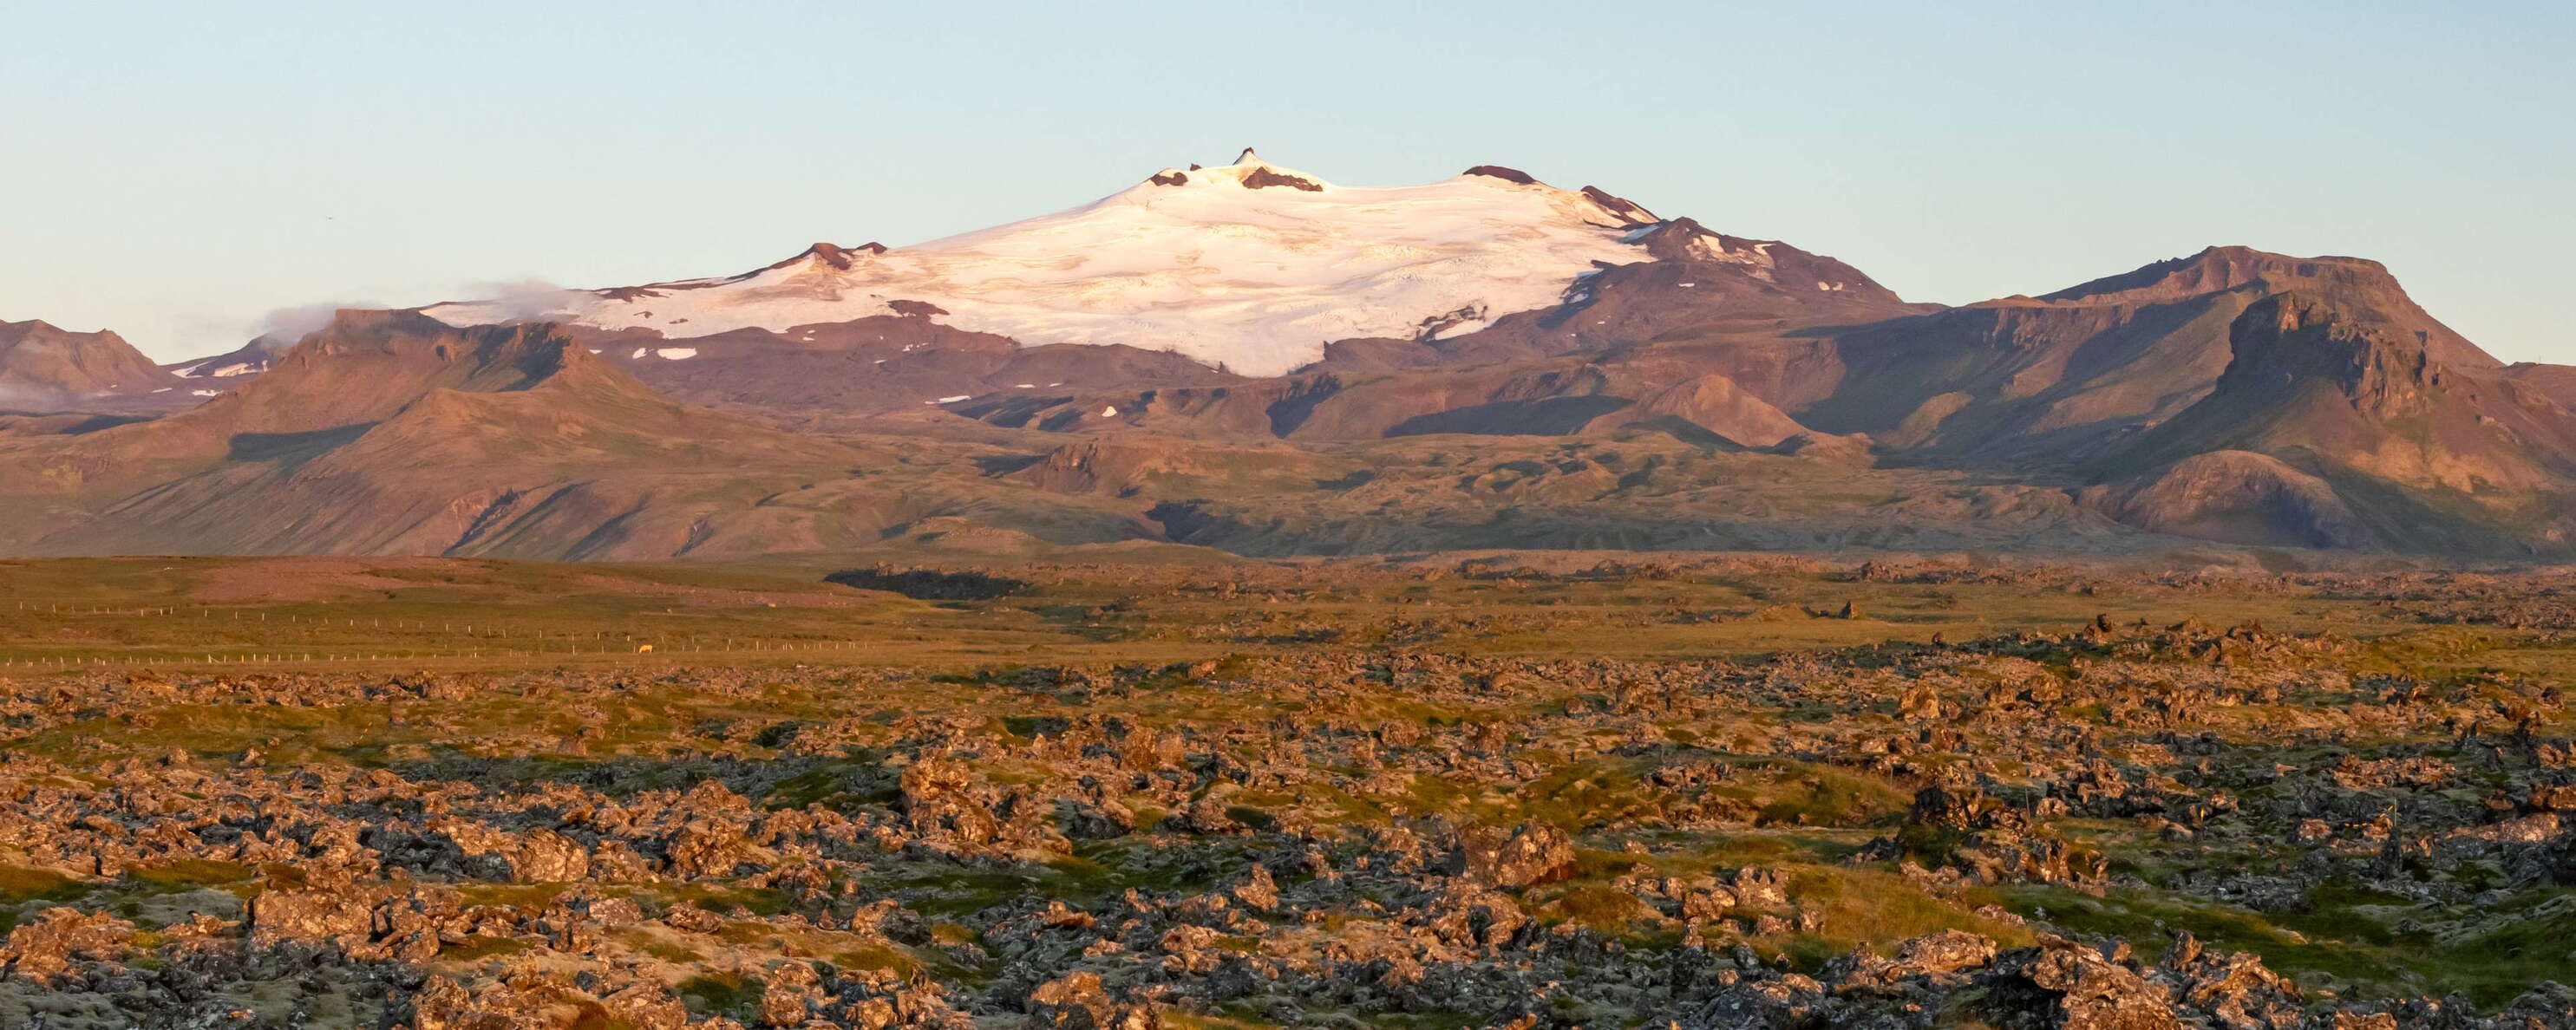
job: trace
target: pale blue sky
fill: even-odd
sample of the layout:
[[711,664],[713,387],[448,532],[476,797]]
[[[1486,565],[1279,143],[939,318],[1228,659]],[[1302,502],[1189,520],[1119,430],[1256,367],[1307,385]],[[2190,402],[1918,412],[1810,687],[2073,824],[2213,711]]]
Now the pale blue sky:
[[1954,302],[2049,290],[2217,243],[2383,259],[2432,312],[2506,359],[2576,361],[2564,310],[2576,276],[2575,6],[2568,3],[1778,3],[867,3],[7,3],[0,22],[12,38],[0,81],[0,317],[117,330],[163,360],[235,347],[273,309],[329,302],[420,304],[526,278],[593,287],[744,270],[820,241],[910,243],[1090,201],[1170,164],[1224,162],[1243,146],[1346,185],[1425,182],[1482,162],[1516,166],[1564,187],[1590,183],[1735,235],[1774,237],[1849,261],[1912,299]]

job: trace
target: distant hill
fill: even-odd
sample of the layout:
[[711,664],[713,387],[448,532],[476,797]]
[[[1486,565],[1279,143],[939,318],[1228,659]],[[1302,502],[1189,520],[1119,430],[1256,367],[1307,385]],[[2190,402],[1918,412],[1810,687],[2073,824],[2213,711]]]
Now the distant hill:
[[0,321],[0,410],[36,411],[121,409],[156,404],[155,395],[174,391],[179,382],[110,330],[84,333],[66,331],[39,319],[19,322]]

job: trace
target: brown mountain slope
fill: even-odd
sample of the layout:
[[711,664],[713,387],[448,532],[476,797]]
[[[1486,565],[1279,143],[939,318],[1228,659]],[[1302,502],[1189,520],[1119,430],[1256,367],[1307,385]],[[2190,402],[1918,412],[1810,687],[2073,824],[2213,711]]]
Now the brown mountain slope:
[[1644,423],[1663,423],[1688,432],[1751,446],[1768,446],[1809,429],[1696,359],[1707,352],[1658,351],[1609,359],[1578,355],[1483,364],[1466,367],[1317,372],[1294,377],[1209,386],[1069,392],[1028,391],[977,398],[947,406],[946,411],[998,425],[1058,432],[1140,432],[1208,438],[1281,438],[1312,441],[1357,440],[1444,433],[1553,436],[1598,434]]
[[2352,308],[2376,312],[2403,333],[2416,334],[2435,360],[2458,370],[2476,371],[2501,367],[2502,363],[2427,313],[2408,296],[2382,263],[2365,259],[2333,256],[2297,258],[2236,246],[2221,246],[2187,257],[2151,264],[2138,270],[2077,285],[2039,298],[2051,302],[2075,301],[2137,303],[2167,301],[2254,286],[2269,294],[2294,290]]
[[2528,362],[2517,362],[2495,371],[2495,377],[2521,383],[2562,406],[2576,409],[2576,366]]
[[2375,542],[2327,481],[2297,470],[2273,456],[2245,451],[2223,450],[2197,454],[2123,483],[2093,487],[2082,495],[2080,501],[2129,525],[2198,538],[2255,545],[2302,547],[2361,547]]
[[1704,373],[1679,379],[1661,387],[1644,390],[1634,404],[1589,422],[1583,431],[1596,434],[1635,425],[1670,425],[1676,422],[1696,427],[1735,444],[1764,448],[1808,432],[1806,427],[1720,374]]
[[[1686,217],[1636,229],[1646,260],[1600,268],[1575,283],[1556,306],[1496,317],[1489,327],[1452,336],[1435,324],[1413,340],[1347,340],[1328,345],[1321,371],[1469,365],[1540,356],[1595,352],[1661,341],[1775,339],[1790,327],[1875,323],[1896,316],[1938,310],[1938,305],[1909,304],[1853,266],[1776,241],[1751,240],[1712,232]],[[1729,378],[1743,379],[1748,369],[1736,369]],[[1761,392],[1794,395],[1794,389]]]
[[2520,552],[2561,549],[2571,530],[2571,487],[2576,487],[2576,417],[2540,391],[2514,379],[2463,374],[2434,357],[2434,342],[2373,308],[2355,310],[2332,298],[2296,291],[2255,303],[2230,326],[2233,359],[2208,396],[2097,463],[2096,474],[2105,478],[2134,475],[2216,450],[2268,454],[2330,484],[2376,539],[2409,549]]
[[675,554],[717,530],[696,521],[714,512],[750,509],[759,494],[839,471],[860,455],[842,444],[767,430],[730,415],[686,407],[659,396],[542,325],[452,330],[407,314],[349,313],[284,356],[273,372],[197,409],[153,422],[121,426],[63,440],[37,440],[0,453],[9,479],[41,487],[18,499],[17,548],[38,553],[157,552],[478,553],[489,550],[533,556],[643,556]]
[[[1346,443],[1066,436],[946,419],[973,438],[929,430],[939,417],[915,416],[912,435],[837,439],[783,432],[664,398],[546,325],[432,331],[408,317],[353,313],[311,337],[239,392],[180,416],[83,432],[0,436],[1,509],[0,551],[17,554],[174,553],[395,553],[567,559],[723,558],[914,549],[1030,554],[1054,546],[1162,540],[1273,554],[1463,547],[2000,547],[2129,550],[2172,546],[2174,540],[2123,526],[2048,486],[1986,484],[1939,472],[1877,469],[1847,448],[1747,450],[1659,426],[1585,427],[1585,440],[1427,434]],[[1767,411],[1716,381],[1680,380],[1657,407],[1759,426]],[[1600,378],[1604,390],[1641,386]]]
[[2482,372],[2499,364],[2420,309],[2380,264],[2351,258],[2295,258],[2238,247],[2213,247],[2190,257],[2161,262],[2036,298],[2015,297],[1837,332],[1832,345],[1845,371],[1826,396],[1809,406],[1788,406],[1802,422],[1839,432],[1867,432],[1892,446],[1944,460],[1984,464],[2036,461],[2060,465],[2082,460],[2195,404],[2210,390],[2233,357],[2228,332],[2241,313],[2264,298],[2295,290],[2331,302],[2346,313],[2419,339],[2436,359],[2457,369]]
[[590,349],[653,388],[681,400],[727,406],[789,422],[841,416],[903,412],[938,403],[942,398],[1027,396],[1049,390],[1125,389],[1241,381],[1237,377],[1172,354],[1121,346],[1022,346],[1009,338],[951,328],[934,320],[936,309],[924,307],[901,314],[772,331],[751,328],[674,342],[651,330],[608,331],[563,326]]
[[152,397],[156,391],[173,389],[179,382],[112,331],[70,332],[40,320],[18,322],[0,321],[0,408],[47,410],[94,407],[101,403]]
[[1682,423],[1761,445],[1798,432],[1864,433],[1910,460],[1984,467],[2040,467],[2072,472],[2205,397],[2233,358],[2228,329],[2251,304],[2294,287],[2331,300],[2355,316],[2418,335],[2435,355],[2455,355],[2485,375],[2494,362],[2425,313],[2378,264],[2348,258],[2299,259],[2240,248],[2217,248],[2036,298],[2016,297],[1952,310],[1905,304],[1851,268],[1786,246],[1720,236],[1683,220],[1651,226],[1643,244],[1654,260],[1606,269],[1586,279],[1556,308],[1504,317],[1487,329],[1447,338],[1433,326],[1419,340],[1341,341],[1318,366],[1289,378],[1222,383],[1016,390],[980,395],[947,410],[1001,425],[1062,431],[1186,433],[1330,440],[1431,432],[1562,435],[1655,420],[1683,382],[1724,382],[1747,403],[1771,410],[1738,419],[1701,404]]
[[543,326],[479,327],[459,331],[404,312],[348,311],[279,359],[274,369],[188,411],[153,421],[85,435],[69,445],[41,453],[53,484],[86,492],[157,483],[225,462],[281,460],[344,444],[431,394],[444,389],[484,392],[528,389],[559,376],[605,395],[636,394],[643,388],[573,348]]

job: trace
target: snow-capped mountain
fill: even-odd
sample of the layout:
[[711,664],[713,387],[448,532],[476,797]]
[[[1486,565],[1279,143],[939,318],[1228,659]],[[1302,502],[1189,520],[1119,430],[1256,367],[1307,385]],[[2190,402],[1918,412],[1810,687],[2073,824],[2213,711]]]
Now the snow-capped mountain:
[[257,375],[268,370],[274,358],[292,346],[297,340],[263,336],[234,351],[212,357],[193,359],[163,366],[164,370],[181,378],[222,380]]
[[1328,341],[1466,334],[1498,316],[1556,305],[1598,267],[1652,260],[1644,236],[1653,214],[1598,189],[1560,190],[1508,169],[1482,168],[1437,183],[1397,188],[1350,188],[1264,161],[1247,149],[1231,166],[1165,169],[1132,188],[1071,210],[907,247],[817,245],[799,256],[743,275],[566,294],[552,310],[533,311],[526,301],[433,305],[425,313],[455,326],[546,318],[611,330],[649,329],[675,340],[753,328],[779,332],[876,316],[926,313],[954,329],[1006,337],[1024,344],[1120,345],[1168,351],[1245,375],[1278,375],[1320,359]]
[[[1850,264],[1779,241],[1733,237],[1592,189],[1564,191],[1493,165],[1421,187],[1349,189],[1246,155],[1226,167],[1168,169],[1086,207],[907,248],[824,246],[741,276],[340,315],[281,353],[282,333],[221,357],[156,368],[112,336],[0,322],[0,401],[16,383],[71,397],[0,414],[0,551],[419,550],[576,558],[768,553],[937,540],[964,524],[1060,543],[1152,539],[1270,553],[1447,547],[2138,546],[2137,533],[2275,547],[2371,547],[2443,553],[2576,555],[2576,368],[2502,365],[2425,312],[2378,263],[2219,247],[2060,290],[1957,307],[1909,303]],[[80,411],[190,411],[147,422],[60,415]],[[1796,503],[1778,507],[1742,487],[1795,482]]]

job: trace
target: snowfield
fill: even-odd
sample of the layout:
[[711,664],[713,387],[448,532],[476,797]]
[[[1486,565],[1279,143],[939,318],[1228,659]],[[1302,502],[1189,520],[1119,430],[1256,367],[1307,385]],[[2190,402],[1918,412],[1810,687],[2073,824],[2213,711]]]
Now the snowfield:
[[[1494,316],[1552,306],[1595,264],[1645,261],[1631,220],[1576,192],[1476,175],[1411,187],[1350,189],[1267,163],[1248,152],[1232,166],[1164,172],[1142,184],[1076,209],[873,255],[863,250],[808,254],[748,275],[660,284],[636,290],[565,293],[557,310],[531,314],[525,300],[434,305],[426,313],[456,326],[555,317],[609,329],[650,328],[677,340],[754,327],[774,331],[894,313],[891,301],[925,302],[945,311],[934,319],[961,329],[1007,336],[1025,344],[1119,344],[1170,351],[1249,375],[1278,375],[1320,358],[1328,341],[1367,337],[1415,338],[1448,314],[1469,310]],[[1321,188],[1245,185],[1255,175],[1266,181],[1299,180]]]

